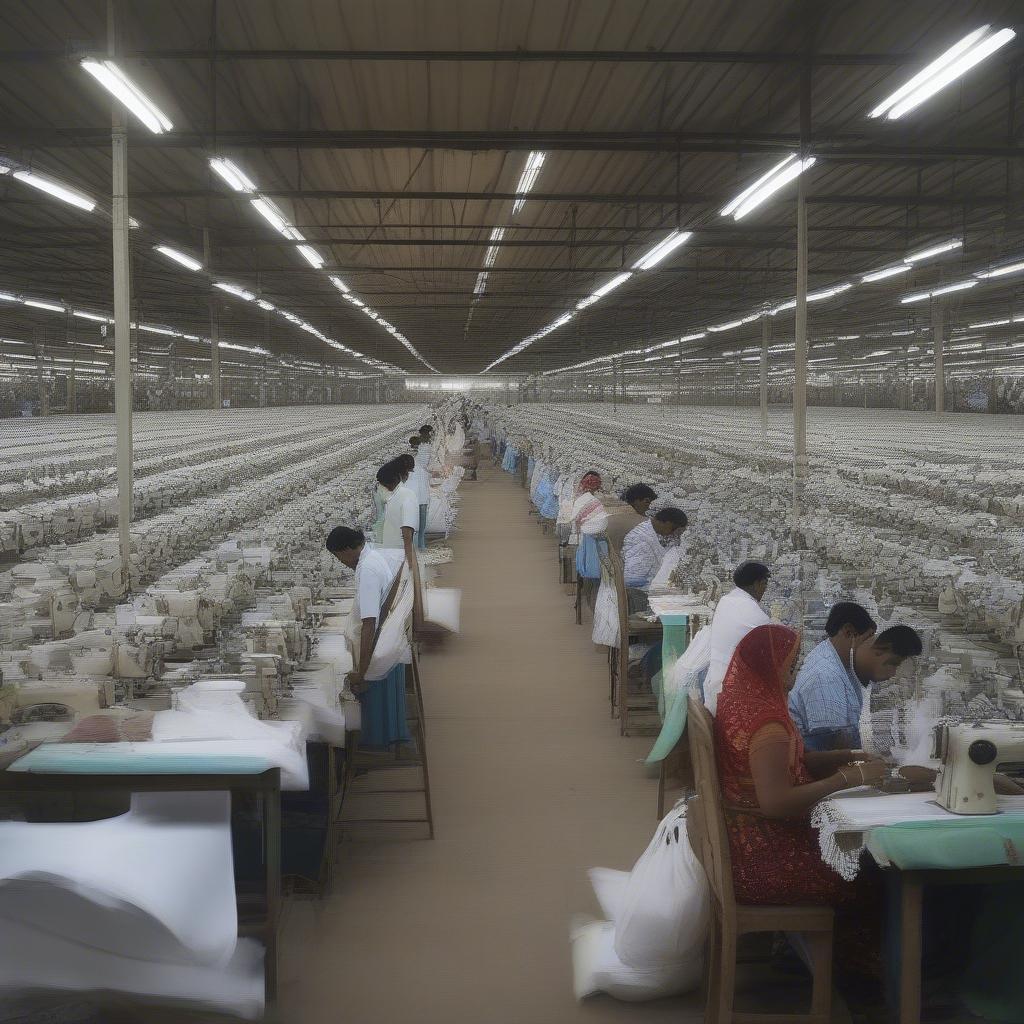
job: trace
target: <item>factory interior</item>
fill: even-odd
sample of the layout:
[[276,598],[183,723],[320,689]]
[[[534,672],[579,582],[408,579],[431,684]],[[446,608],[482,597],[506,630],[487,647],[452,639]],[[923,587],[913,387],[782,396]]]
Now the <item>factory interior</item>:
[[0,1024],[661,1024],[966,1024],[1024,1019],[1024,0],[5,0],[0,5]]

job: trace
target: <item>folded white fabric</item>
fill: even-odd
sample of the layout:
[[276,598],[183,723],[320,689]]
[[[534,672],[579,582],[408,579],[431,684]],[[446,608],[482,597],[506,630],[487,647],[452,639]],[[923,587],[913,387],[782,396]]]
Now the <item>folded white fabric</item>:
[[426,621],[439,626],[450,632],[455,633],[459,631],[460,620],[461,590],[454,588],[427,588],[424,592],[424,617]]
[[115,955],[163,962],[223,965],[232,957],[238,937],[230,827],[230,797],[229,793],[134,793],[129,813],[96,822],[58,823],[0,822],[0,936],[14,922]]

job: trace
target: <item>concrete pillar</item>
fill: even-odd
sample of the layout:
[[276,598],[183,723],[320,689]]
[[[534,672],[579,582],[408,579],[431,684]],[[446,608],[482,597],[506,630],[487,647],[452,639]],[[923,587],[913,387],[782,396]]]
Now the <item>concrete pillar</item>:
[[[117,450],[118,528],[120,554],[126,575],[130,560],[130,529],[133,511],[132,373],[130,312],[131,306],[131,284],[129,258],[129,220],[127,200],[128,184],[126,116],[119,103],[112,106],[112,225],[114,304],[115,406]],[[120,50],[114,0],[108,0],[107,11],[109,52],[115,60]]]
[[932,301],[932,326],[934,361],[935,387],[934,409],[937,414],[943,414],[945,410],[944,351],[944,310],[940,302]]

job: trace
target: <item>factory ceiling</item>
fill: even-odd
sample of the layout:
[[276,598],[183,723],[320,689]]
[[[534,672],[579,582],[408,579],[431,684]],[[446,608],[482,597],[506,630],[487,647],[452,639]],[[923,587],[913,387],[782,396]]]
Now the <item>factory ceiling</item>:
[[[209,334],[212,303],[222,337],[282,354],[363,367],[359,360],[322,342],[326,336],[365,357],[413,372],[476,373],[500,360],[502,372],[537,372],[634,345],[654,345],[786,300],[796,289],[796,185],[791,185],[742,222],[721,215],[722,206],[787,155],[803,150],[816,161],[807,171],[810,289],[846,282],[952,238],[963,245],[870,288],[857,286],[810,311],[810,335],[921,328],[931,321],[928,305],[900,303],[906,293],[932,289],[1024,253],[1024,50],[1021,36],[903,120],[869,120],[867,111],[942,51],[979,25],[1023,27],[1021,0],[916,0],[807,3],[802,0],[387,0],[128,0],[115,4],[122,64],[174,124],[160,135],[128,120],[135,317],[192,334]],[[62,203],[7,174],[0,177],[0,290],[101,312],[112,305],[110,99],[80,67],[81,56],[108,51],[106,0],[9,0],[0,6],[0,161],[50,177],[98,201],[91,213]],[[951,320],[964,324],[1024,313],[1023,276],[1007,275],[950,302]],[[224,156],[242,170],[325,262],[317,270],[209,165]],[[10,303],[0,308],[5,337],[91,331],[96,324]],[[677,229],[694,233],[665,259],[577,313],[576,306]],[[211,288],[213,279],[233,283],[320,331],[321,338],[244,299]],[[761,335],[753,322],[729,335],[708,334],[701,351],[727,351]],[[196,257],[205,270],[194,274],[154,251],[160,243]],[[573,318],[503,361],[502,356],[570,311]],[[532,154],[545,155],[524,197],[522,182]],[[775,335],[792,334],[792,319],[776,318]],[[347,300],[332,274],[367,308]]]

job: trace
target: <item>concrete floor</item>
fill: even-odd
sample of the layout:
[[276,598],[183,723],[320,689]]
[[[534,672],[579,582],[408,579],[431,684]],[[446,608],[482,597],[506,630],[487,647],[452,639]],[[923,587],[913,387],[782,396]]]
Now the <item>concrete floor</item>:
[[454,563],[446,569],[444,583],[462,588],[462,633],[422,661],[436,834],[434,842],[401,836],[341,843],[334,891],[324,903],[290,901],[284,924],[281,1019],[288,1023],[426,1024],[560,1024],[634,1021],[683,1023],[702,1020],[699,995],[633,1006],[601,996],[577,1005],[573,996],[568,927],[573,913],[600,915],[585,873],[591,865],[628,869],[646,846],[656,823],[656,783],[639,762],[651,747],[648,738],[623,739],[608,712],[606,657],[590,642],[590,628],[574,625],[571,600],[558,585],[554,541],[542,534],[523,490],[505,473],[481,466],[480,481],[463,483]]

